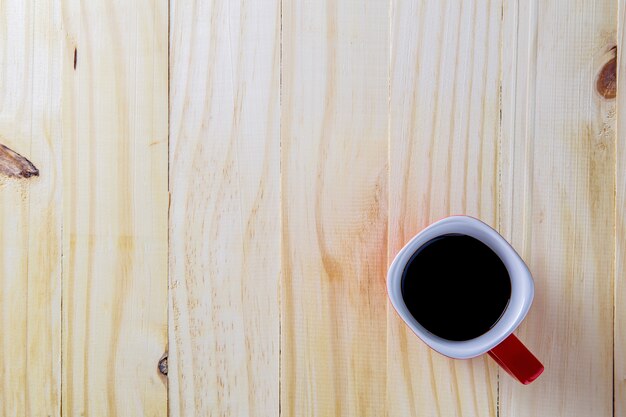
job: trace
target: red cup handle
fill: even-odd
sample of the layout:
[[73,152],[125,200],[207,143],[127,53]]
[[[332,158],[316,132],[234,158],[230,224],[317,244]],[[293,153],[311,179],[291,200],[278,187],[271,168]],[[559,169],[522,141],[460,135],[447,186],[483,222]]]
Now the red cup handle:
[[523,384],[529,384],[542,374],[544,367],[539,361],[522,343],[513,333],[487,353],[508,373]]

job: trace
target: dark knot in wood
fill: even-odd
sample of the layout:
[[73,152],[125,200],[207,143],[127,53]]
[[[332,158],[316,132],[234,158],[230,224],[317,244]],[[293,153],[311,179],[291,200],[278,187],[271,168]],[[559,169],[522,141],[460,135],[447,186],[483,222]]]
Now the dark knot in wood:
[[613,99],[616,97],[617,89],[617,59],[618,58],[614,57],[605,64],[601,70],[598,76],[596,83],[596,88],[598,92],[603,98],[608,99]]
[[39,171],[29,160],[12,150],[1,144],[0,145],[0,174],[3,174],[9,177],[18,178],[28,178],[39,175]]
[[166,376],[167,376],[168,372],[168,357],[166,353],[160,360],[158,364],[158,369],[160,373]]

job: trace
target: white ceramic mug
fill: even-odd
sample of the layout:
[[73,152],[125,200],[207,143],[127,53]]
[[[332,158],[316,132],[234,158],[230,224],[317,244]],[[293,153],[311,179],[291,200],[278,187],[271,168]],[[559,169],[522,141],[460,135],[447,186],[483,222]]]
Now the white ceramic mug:
[[[534,292],[534,283],[528,268],[518,254],[502,236],[488,225],[477,219],[467,216],[451,216],[438,221],[420,232],[400,250],[389,269],[387,280],[388,294],[394,308],[415,334],[434,350],[450,358],[467,359],[487,353],[511,375],[524,384],[530,383],[543,372],[544,367],[534,356],[516,337],[513,333],[525,317],[532,303]],[[455,341],[444,339],[426,330],[410,313],[403,299],[401,290],[402,278],[405,268],[414,253],[422,246],[436,237],[449,234],[463,234],[477,239],[489,247],[504,263],[511,281],[511,295],[508,305],[500,318],[490,330],[476,338],[464,341]]]

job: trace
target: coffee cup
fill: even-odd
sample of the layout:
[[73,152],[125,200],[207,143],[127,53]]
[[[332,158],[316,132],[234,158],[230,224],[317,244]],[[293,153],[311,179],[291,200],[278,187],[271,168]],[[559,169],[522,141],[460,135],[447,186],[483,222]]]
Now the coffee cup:
[[454,359],[468,359],[487,353],[508,373],[523,384],[531,383],[543,372],[544,367],[513,333],[523,320],[531,307],[534,294],[534,283],[528,267],[509,243],[495,230],[480,220],[467,216],[451,216],[438,221],[421,231],[400,250],[389,268],[387,280],[388,295],[394,308],[400,317],[419,338],[431,348],[441,354]]

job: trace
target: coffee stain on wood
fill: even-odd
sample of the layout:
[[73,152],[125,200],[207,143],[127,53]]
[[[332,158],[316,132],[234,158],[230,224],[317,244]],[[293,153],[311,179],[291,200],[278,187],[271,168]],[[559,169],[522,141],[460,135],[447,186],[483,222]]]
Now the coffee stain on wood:
[[0,143],[0,173],[12,178],[28,178],[39,175],[38,169],[27,159],[21,155],[5,146]]

